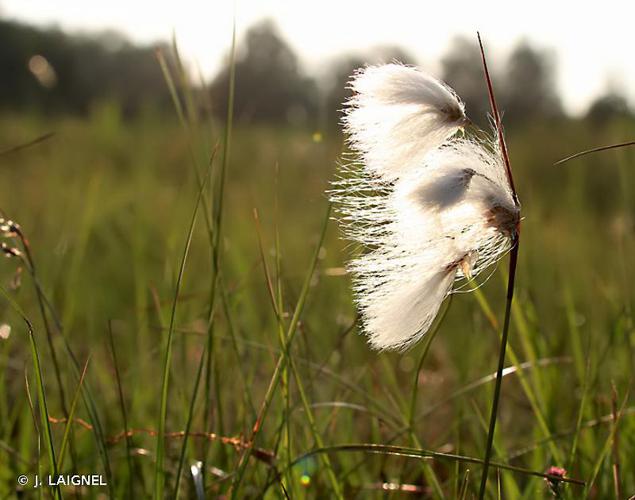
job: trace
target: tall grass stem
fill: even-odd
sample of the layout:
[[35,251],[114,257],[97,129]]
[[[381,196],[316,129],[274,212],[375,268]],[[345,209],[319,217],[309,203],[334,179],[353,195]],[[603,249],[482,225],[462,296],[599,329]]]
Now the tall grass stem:
[[[479,494],[479,500],[483,499],[485,494],[494,438],[502,380],[512,307],[519,246],[519,228],[516,228],[512,243],[512,248],[510,252],[510,257],[506,304],[504,322],[500,348],[496,380],[488,433]],[[484,74],[487,86],[489,100],[498,138],[499,146],[504,159],[507,174],[514,201],[518,208],[520,205],[514,182],[508,153],[494,91],[488,68],[483,44],[479,33],[477,33]]]

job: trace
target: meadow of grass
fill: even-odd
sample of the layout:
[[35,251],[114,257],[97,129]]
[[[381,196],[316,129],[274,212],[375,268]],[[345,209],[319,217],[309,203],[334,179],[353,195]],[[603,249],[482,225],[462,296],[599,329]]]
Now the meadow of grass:
[[[438,328],[413,349],[403,354],[372,352],[358,333],[349,280],[342,268],[350,249],[339,237],[335,221],[329,221],[321,241],[328,205],[325,193],[343,147],[337,131],[238,125],[233,128],[228,156],[222,124],[202,121],[183,127],[176,118],[149,113],[127,122],[113,105],[102,105],[85,118],[1,115],[2,148],[16,145],[49,131],[53,138],[20,152],[0,156],[0,208],[20,225],[30,243],[36,280],[18,257],[1,261],[0,282],[7,295],[0,302],[0,322],[12,325],[11,337],[0,341],[0,498],[34,494],[15,482],[19,474],[49,473],[53,462],[60,472],[103,475],[109,486],[76,490],[86,497],[145,498],[161,492],[170,497],[196,498],[198,485],[210,496],[285,498],[368,498],[391,497],[472,498],[478,490],[493,388],[505,294],[505,262],[477,293],[454,295]],[[492,460],[521,470],[491,469],[488,495],[494,498],[545,498],[551,495],[546,479],[528,474],[557,466],[587,485],[559,485],[562,498],[626,498],[635,493],[635,409],[631,402],[635,338],[633,322],[635,154],[626,149],[601,153],[555,167],[551,163],[571,152],[632,137],[633,122],[593,125],[574,121],[538,123],[508,132],[509,149],[525,217],[507,364]],[[45,391],[40,394],[28,331],[17,307],[32,323]],[[168,336],[171,340],[165,426],[160,415]],[[47,440],[41,395],[46,397],[54,457]],[[70,488],[51,494],[73,495]],[[371,450],[370,444],[395,446]],[[57,359],[59,383],[50,345]],[[260,425],[251,444],[255,421]],[[189,429],[186,449],[182,432]]]

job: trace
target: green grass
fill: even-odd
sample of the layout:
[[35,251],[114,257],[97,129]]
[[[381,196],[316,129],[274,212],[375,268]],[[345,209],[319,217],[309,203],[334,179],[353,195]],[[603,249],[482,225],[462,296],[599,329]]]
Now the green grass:
[[[223,144],[223,125],[196,118],[185,98],[182,119],[151,114],[125,122],[114,105],[101,105],[87,118],[0,115],[0,151],[53,131],[56,135],[29,148],[0,156],[0,208],[20,223],[30,243],[43,298],[39,298],[27,269],[21,273],[21,287],[11,288],[20,261],[6,258],[0,267],[0,282],[11,298],[0,302],[0,322],[12,324],[11,338],[0,341],[0,498],[16,496],[16,477],[61,466],[63,472],[108,474],[109,487],[78,490],[80,496],[149,497],[162,488],[165,496],[174,498],[180,469],[179,498],[196,498],[189,466],[200,460],[205,468],[204,485],[209,496],[234,493],[236,497],[299,498],[402,498],[407,492],[379,490],[384,483],[447,498],[472,498],[478,491],[504,309],[506,261],[477,293],[455,295],[435,337],[402,354],[371,352],[358,332],[348,277],[340,272],[350,248],[339,237],[336,222],[328,222],[322,243],[320,237],[328,204],[324,194],[342,146],[338,133],[325,130],[317,143],[312,130],[236,125],[231,136],[231,155],[221,182],[222,145],[207,185],[202,185],[215,144]],[[619,458],[622,494],[635,494],[635,408],[631,405],[635,334],[633,323],[635,151],[625,149],[602,152],[554,168],[551,163],[572,152],[631,138],[634,123],[617,123],[598,129],[576,120],[556,125],[542,123],[506,133],[525,220],[506,365],[519,364],[504,377],[487,497],[526,498],[550,497],[546,481],[527,472],[544,473],[552,464],[566,468],[569,476],[593,484],[565,486],[564,498],[610,498],[614,495],[613,464]],[[43,305],[57,358],[66,408],[75,423],[68,427],[40,306]],[[199,192],[204,192],[181,280],[184,246]],[[219,185],[223,185],[222,231],[216,233],[220,208]],[[13,300],[34,328],[34,344]],[[25,384],[25,370],[35,408],[32,416]],[[265,416],[251,443],[257,415]],[[50,415],[50,443],[42,416]],[[621,413],[616,426],[612,416],[614,402]],[[188,428],[187,447],[179,433]]]

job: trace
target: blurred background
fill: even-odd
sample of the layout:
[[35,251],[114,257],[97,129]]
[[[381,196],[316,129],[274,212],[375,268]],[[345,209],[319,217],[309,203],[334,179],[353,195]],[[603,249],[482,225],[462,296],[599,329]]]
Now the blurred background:
[[449,82],[465,98],[474,117],[479,118],[485,114],[480,68],[476,56],[475,31],[481,30],[490,53],[500,99],[509,126],[536,118],[586,117],[597,122],[629,113],[635,90],[635,70],[629,62],[628,16],[620,16],[617,2],[610,22],[602,22],[602,14],[590,9],[571,10],[542,1],[511,21],[497,4],[488,11],[464,4],[452,9],[439,5],[414,8],[409,2],[398,1],[385,8],[363,6],[358,2],[289,5],[279,1],[248,1],[211,6],[187,0],[177,6],[164,2],[130,4],[120,0],[88,7],[74,0],[56,2],[5,0],[1,4],[3,50],[0,62],[5,81],[0,94],[2,109],[85,114],[101,102],[115,102],[126,116],[138,115],[144,108],[169,105],[167,91],[154,56],[155,49],[166,49],[176,38],[190,78],[200,91],[209,93],[216,112],[223,116],[222,104],[226,101],[227,56],[234,18],[238,37],[238,67],[236,117],[244,122],[271,122],[320,128],[337,126],[337,110],[345,96],[344,85],[351,72],[362,64],[396,60],[420,65]]
[[[592,8],[542,0],[511,9],[508,3],[391,1],[381,6],[360,2],[178,2],[0,0],[0,209],[23,226],[37,264],[37,279],[51,305],[45,321],[27,268],[16,259],[2,261],[0,281],[35,324],[55,441],[59,445],[78,380],[65,351],[64,335],[82,364],[91,355],[85,382],[97,396],[96,413],[79,404],[76,415],[91,427],[74,425],[67,470],[109,473],[112,497],[148,496],[153,491],[157,421],[166,337],[182,254],[201,178],[213,156],[209,200],[195,230],[176,310],[167,431],[181,431],[191,415],[192,431],[186,465],[205,462],[205,488],[212,496],[228,493],[241,450],[204,437],[209,432],[232,437],[249,435],[280,353],[279,317],[286,328],[300,298],[327,206],[326,191],[346,146],[338,122],[349,76],[360,66],[395,60],[418,65],[449,83],[466,102],[470,120],[487,129],[489,106],[475,31],[483,35],[525,216],[508,364],[526,363],[505,380],[495,459],[541,472],[554,464],[589,482],[590,498],[614,496],[613,464],[635,471],[635,409],[629,405],[635,364],[633,313],[635,179],[633,150],[619,149],[591,155],[557,167],[552,163],[574,152],[635,138],[635,73],[632,20],[623,2],[606,1]],[[392,443],[481,457],[490,405],[505,287],[505,263],[478,294],[457,294],[429,352],[423,343],[404,354],[371,352],[356,328],[356,314],[344,265],[351,251],[332,222],[320,247],[298,333],[289,355],[294,361],[276,395],[257,444],[285,464],[320,445],[350,442]],[[435,498],[477,492],[479,469],[440,461],[427,466],[405,458],[338,454],[329,462],[311,456],[280,472],[264,460],[252,460],[243,484],[245,497],[283,497],[283,489],[266,487],[280,479],[293,497],[323,498],[335,493],[334,476],[348,498],[382,497],[384,490]],[[0,496],[15,494],[15,475],[43,463],[23,378],[34,381],[24,326],[7,302],[0,309],[0,465]],[[544,480],[507,472],[500,481],[507,498],[536,498],[548,494]],[[167,489],[173,488],[182,440],[169,439],[165,464]],[[223,219],[217,252],[204,226]],[[619,497],[635,493],[635,476],[623,473]],[[615,407],[623,408],[617,449],[613,444]],[[193,496],[196,486],[189,474],[181,487]],[[237,26],[235,60],[230,54],[234,18]],[[272,309],[271,279],[281,315]],[[104,433],[92,439],[98,416]],[[124,440],[124,429],[138,429]]]

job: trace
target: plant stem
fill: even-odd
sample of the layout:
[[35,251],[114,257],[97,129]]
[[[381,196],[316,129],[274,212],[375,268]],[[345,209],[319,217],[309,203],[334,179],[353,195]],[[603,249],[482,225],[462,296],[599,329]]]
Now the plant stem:
[[495,387],[489,426],[486,450],[483,466],[479,496],[481,500],[484,498],[493,444],[500,394],[502,385],[503,373],[510,321],[514,290],[515,278],[519,245],[519,235],[517,234],[510,254],[509,273],[507,288],[506,306],[499,357],[498,366],[496,376]]
[[171,310],[169,327],[165,344],[165,350],[163,364],[163,372],[161,385],[160,410],[158,424],[155,472],[155,499],[160,500],[164,499],[165,477],[164,463],[165,455],[165,429],[167,416],[173,340],[176,322],[176,313],[187,262],[196,224],[198,214],[202,201],[206,183],[209,178],[209,173],[204,182],[200,187],[197,200],[192,214],[180,263],[173,296]]
[[30,245],[28,240],[22,231],[18,229],[18,236],[22,244],[26,258],[27,267],[33,279],[39,307],[46,334],[48,344],[51,354],[51,359],[53,364],[55,376],[59,391],[61,408],[65,418],[68,418],[68,414],[60,367],[55,348],[51,329],[42,296],[43,292],[37,284],[36,279],[37,274],[33,257],[31,251]]
[[635,145],[635,141],[629,141],[620,143],[597,147],[579,152],[566,157],[554,163],[554,166],[562,164],[566,162],[592,153],[604,151],[619,148]]
[[298,330],[298,325],[305,306],[306,300],[317,264],[320,252],[327,231],[331,208],[329,203],[323,222],[319,239],[314,252],[299,296],[290,322],[287,329],[284,345],[272,376],[266,393],[250,435],[247,441],[248,445],[242,452],[235,470],[233,481],[228,496],[232,499],[239,498],[238,491],[255,444],[255,440],[262,426],[267,413],[270,407],[277,387],[282,377],[283,372],[287,365],[291,344]]
[[[502,334],[498,366],[487,441],[486,452],[484,460],[479,496],[480,500],[484,498],[491,456],[499,402],[508,336],[513,298],[519,243],[520,220],[512,235],[512,248],[510,254],[510,259],[505,316]],[[477,33],[482,62],[492,114],[494,121],[500,149],[504,162],[509,183],[515,205],[520,210],[520,204],[513,178],[509,157],[491,78],[489,73],[483,44],[479,33]]]

